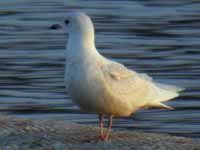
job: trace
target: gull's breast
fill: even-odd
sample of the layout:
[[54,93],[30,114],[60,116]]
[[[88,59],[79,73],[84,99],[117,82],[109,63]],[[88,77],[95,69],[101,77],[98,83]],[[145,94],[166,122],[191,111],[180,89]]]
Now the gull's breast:
[[67,79],[68,89],[73,101],[82,109],[87,111],[99,113],[104,111],[104,108],[102,100],[100,78],[101,78],[101,74],[98,69],[93,65],[86,65],[83,63],[81,64],[76,64],[68,66],[67,73]]

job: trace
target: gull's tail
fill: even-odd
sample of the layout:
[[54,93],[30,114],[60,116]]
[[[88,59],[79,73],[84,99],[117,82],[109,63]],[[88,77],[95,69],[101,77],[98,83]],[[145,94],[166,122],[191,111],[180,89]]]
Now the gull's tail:
[[158,83],[154,83],[154,88],[156,89],[154,89],[156,92],[157,93],[154,100],[150,102],[149,102],[144,106],[147,107],[162,107],[168,109],[173,109],[172,107],[162,103],[163,102],[168,101],[179,96],[179,92],[184,90],[184,88],[182,88],[175,86],[163,84]]
[[156,83],[157,86],[163,89],[173,92],[180,92],[184,90],[186,89],[184,88],[183,88],[171,85],[164,84],[158,83]]

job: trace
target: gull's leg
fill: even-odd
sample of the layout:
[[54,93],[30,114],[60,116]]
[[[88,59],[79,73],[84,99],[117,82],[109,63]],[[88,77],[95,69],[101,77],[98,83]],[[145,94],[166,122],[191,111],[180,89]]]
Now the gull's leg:
[[112,126],[112,120],[113,116],[111,114],[109,117],[108,126],[107,133],[105,137],[104,138],[105,141],[108,140]]
[[103,129],[104,123],[103,124],[104,115],[102,114],[100,114],[98,115],[99,119],[99,124],[100,132],[100,136],[95,137],[85,138],[81,141],[85,142],[89,142],[93,141],[104,140],[105,136],[104,135]]
[[99,121],[100,135],[100,139],[103,140],[104,138],[103,125],[104,127],[103,118],[104,118],[103,114],[99,114]]

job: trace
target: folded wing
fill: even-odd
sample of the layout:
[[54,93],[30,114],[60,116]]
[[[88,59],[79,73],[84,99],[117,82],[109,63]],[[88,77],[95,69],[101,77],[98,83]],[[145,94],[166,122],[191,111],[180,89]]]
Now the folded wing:
[[112,62],[108,64],[101,67],[101,70],[103,74],[105,83],[107,88],[106,88],[108,93],[117,99],[123,101],[130,102],[133,106],[134,107],[142,107],[146,108],[153,107],[164,107],[170,109],[172,108],[162,103],[163,102],[169,100],[178,96],[178,91],[180,91],[180,88],[173,86],[162,84],[161,84],[154,82],[152,78],[145,74],[138,73],[130,70],[128,69],[124,66],[118,63],[114,63]]

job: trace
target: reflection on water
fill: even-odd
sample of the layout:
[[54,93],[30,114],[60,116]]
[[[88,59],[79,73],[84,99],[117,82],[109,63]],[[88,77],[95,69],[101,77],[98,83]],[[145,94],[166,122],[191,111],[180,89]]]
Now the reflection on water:
[[64,51],[67,38],[64,27],[52,28],[52,24],[62,25],[65,11],[75,10],[87,12],[92,18],[96,27],[96,44],[100,52],[104,55],[125,64],[128,67],[140,72],[145,72],[164,83],[174,84],[186,88],[179,98],[167,103],[176,109],[172,111],[160,109],[152,110],[141,110],[130,117],[126,118],[116,118],[113,125],[118,129],[127,129],[131,130],[140,129],[151,132],[163,132],[196,137],[200,135],[200,51],[200,8],[200,2],[176,1],[171,1],[161,2],[156,0],[142,1],[118,1],[114,0],[104,1],[78,1],[70,3],[64,7],[62,1],[51,0],[31,1],[16,0],[12,1],[1,1],[0,16],[1,16],[0,27],[0,109],[1,113],[8,113],[16,116],[37,119],[60,119],[70,120],[86,124],[97,124],[96,114],[83,113],[71,103],[70,98],[65,90],[63,81],[64,73]]

